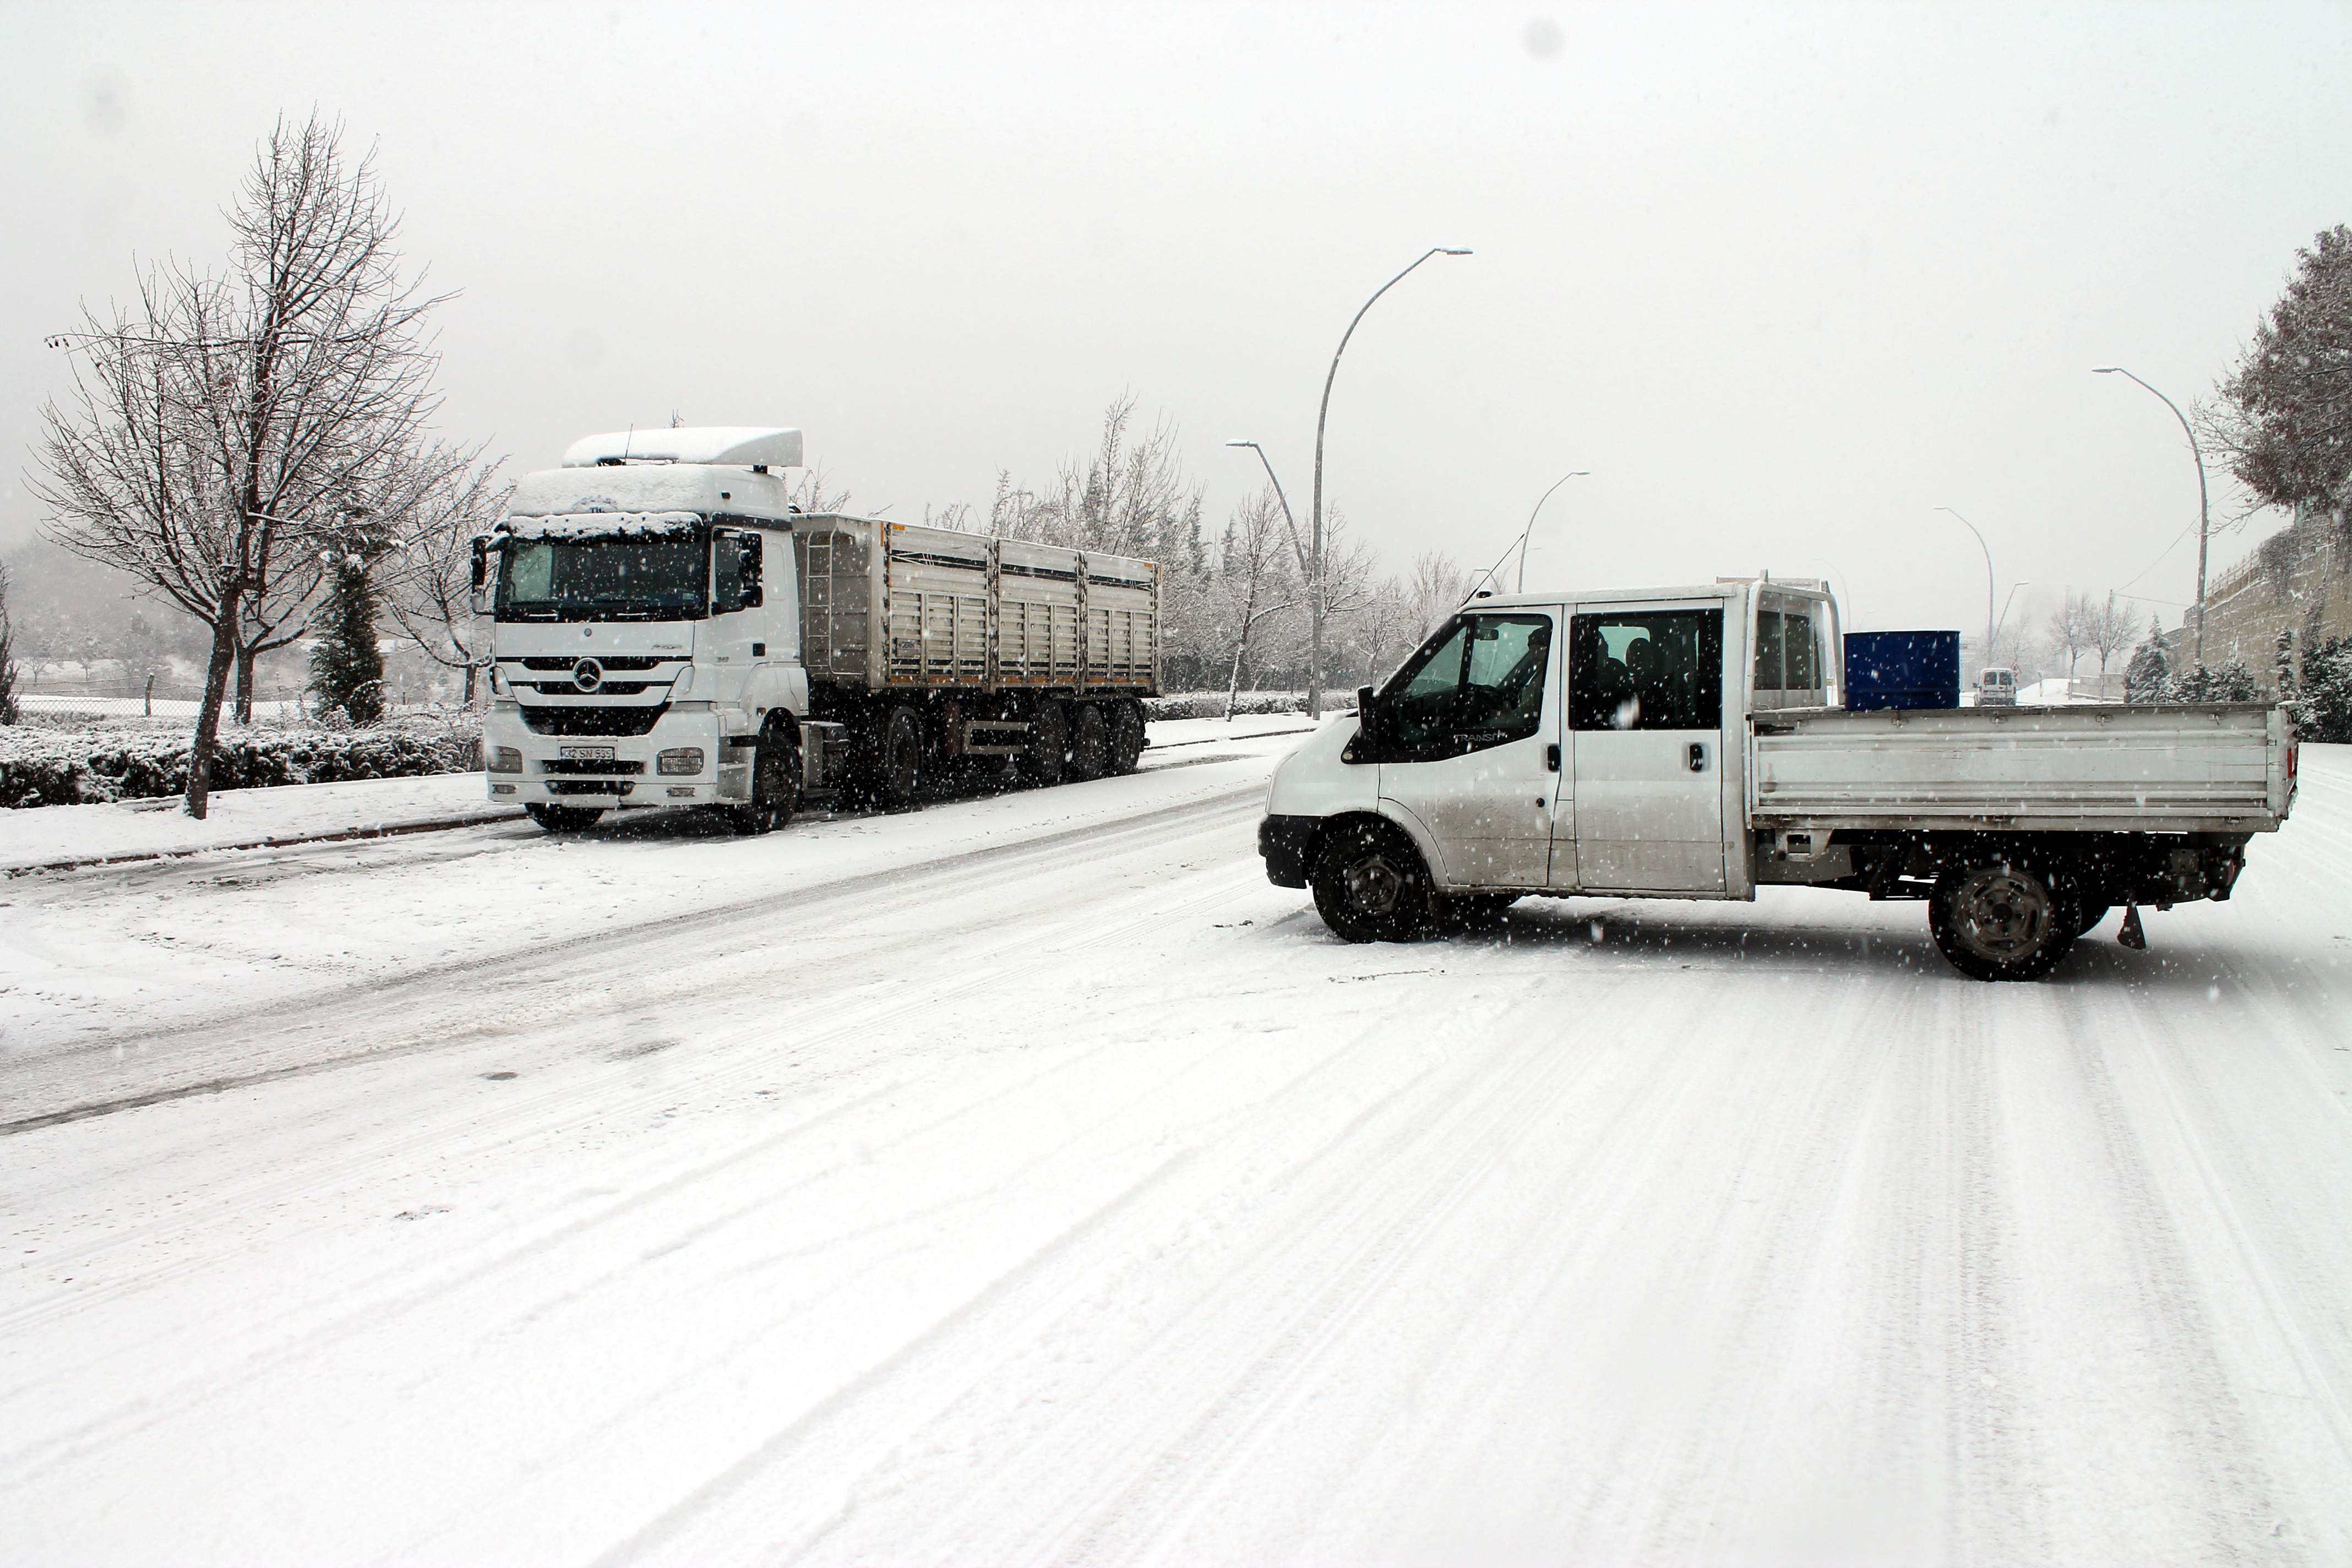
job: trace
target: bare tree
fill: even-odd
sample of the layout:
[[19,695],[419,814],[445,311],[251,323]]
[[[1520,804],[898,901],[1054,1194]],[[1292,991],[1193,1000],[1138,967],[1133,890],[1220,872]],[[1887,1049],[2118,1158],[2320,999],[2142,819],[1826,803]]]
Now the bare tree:
[[1224,718],[1234,717],[1243,673],[1254,636],[1261,623],[1296,608],[1302,601],[1287,569],[1278,501],[1269,487],[1240,503],[1226,531],[1216,574],[1218,619],[1228,631],[1232,647]]
[[48,510],[47,534],[67,550],[126,570],[204,622],[213,637],[191,752],[187,812],[204,816],[227,679],[244,652],[279,637],[317,593],[320,541],[380,490],[395,489],[424,443],[436,359],[424,332],[435,299],[402,275],[396,228],[370,155],[353,163],[342,153],[341,128],[314,115],[298,127],[281,120],[259,149],[231,211],[232,266],[218,279],[173,262],[147,271],[132,303],[54,341],[77,349],[73,391],[46,405],[38,449],[45,474],[29,487]]
[[1470,594],[1474,574],[1447,555],[1433,551],[1421,553],[1412,563],[1408,586],[1412,623],[1411,636],[1419,640],[1454,614]]
[[14,629],[7,599],[12,575],[5,563],[0,563],[0,725],[14,725],[20,719],[20,709],[16,689],[18,668],[14,659]]
[[472,542],[503,512],[513,487],[498,482],[499,461],[482,464],[474,453],[462,460],[432,465],[436,475],[392,521],[407,537],[391,544],[373,565],[384,608],[399,630],[432,662],[463,673],[463,705],[470,710],[477,700],[481,677],[491,662],[489,635],[472,607]]
[[2086,594],[2068,593],[2048,622],[2048,632],[2053,642],[2066,651],[2068,679],[2074,679],[2080,653],[2092,645],[2092,625],[2096,614]]
[[2089,618],[2086,629],[2089,647],[2098,654],[2101,698],[2105,699],[2108,668],[2116,655],[2135,645],[2137,638],[2137,612],[2130,600],[2119,600],[2111,590],[2103,605],[2089,606]]

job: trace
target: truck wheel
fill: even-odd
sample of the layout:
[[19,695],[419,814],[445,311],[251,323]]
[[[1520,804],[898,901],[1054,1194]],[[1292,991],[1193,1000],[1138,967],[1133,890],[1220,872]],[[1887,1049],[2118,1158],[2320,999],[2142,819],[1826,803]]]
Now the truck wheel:
[[1076,721],[1071,729],[1069,772],[1073,778],[1084,782],[1103,776],[1110,770],[1111,757],[1109,728],[1105,720],[1100,702],[1078,703]]
[[776,729],[761,736],[754,755],[751,778],[752,798],[750,803],[726,808],[729,824],[739,835],[761,836],[787,825],[798,803],[802,764],[800,749],[793,736]]
[[1971,978],[1990,981],[2032,981],[2051,972],[2072,946],[2081,926],[2078,901],[2063,881],[2027,858],[1999,856],[1948,869],[1937,880],[1929,900],[1929,923],[1936,943],[1954,967]]
[[1140,703],[1124,700],[1116,705],[1110,729],[1111,771],[1119,775],[1132,774],[1136,770],[1144,749],[1145,725]]
[[919,721],[912,709],[902,704],[890,710],[880,725],[872,790],[877,804],[887,809],[902,809],[912,805],[924,774],[925,751]]
[[583,830],[594,825],[604,814],[603,808],[573,807],[528,803],[526,809],[533,822],[548,833],[562,833]]
[[1037,784],[1049,786],[1061,783],[1065,775],[1069,742],[1066,721],[1061,703],[1048,699],[1040,699],[1032,711],[1027,743],[1021,759],[1024,773]]
[[1430,876],[1417,851],[1401,831],[1388,825],[1358,819],[1339,825],[1327,834],[1308,875],[1316,904],[1328,927],[1348,942],[1403,941],[1418,933],[1432,919],[1435,903]]
[[2076,924],[2076,937],[2089,934],[2112,911],[2113,904],[2102,902],[2095,904],[2086,903],[2083,905]]

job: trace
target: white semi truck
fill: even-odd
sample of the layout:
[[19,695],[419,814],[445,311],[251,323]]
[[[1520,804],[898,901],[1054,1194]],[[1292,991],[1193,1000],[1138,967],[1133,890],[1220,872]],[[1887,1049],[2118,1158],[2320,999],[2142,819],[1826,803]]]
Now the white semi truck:
[[926,779],[948,769],[1018,774],[1041,784],[1133,771],[1145,743],[1141,699],[1159,691],[1159,569],[1151,563],[930,526],[798,510],[781,471],[802,463],[798,430],[728,426],[593,436],[572,446],[561,468],[523,477],[502,520],[474,544],[477,605],[493,616],[492,704],[483,735],[490,797],[520,804],[549,831],[582,828],[614,807],[717,806],[746,833],[782,826],[806,793],[847,793],[895,807],[911,802]]
[[1357,722],[1326,726],[1276,771],[1258,842],[1271,881],[1309,889],[1327,924],[1349,941],[1399,940],[1450,920],[1484,918],[1526,894],[1752,900],[1760,887],[1796,884],[1927,902],[1933,938],[1956,968],[1980,980],[2044,975],[2115,905],[2129,906],[2123,940],[2141,941],[2137,907],[2230,897],[2252,836],[2280,827],[2296,793],[2296,745],[2284,711],[2259,704],[1846,710],[1836,605],[1822,584],[1756,578],[1688,588],[1477,598],[1436,631],[1380,689],[1362,689]]

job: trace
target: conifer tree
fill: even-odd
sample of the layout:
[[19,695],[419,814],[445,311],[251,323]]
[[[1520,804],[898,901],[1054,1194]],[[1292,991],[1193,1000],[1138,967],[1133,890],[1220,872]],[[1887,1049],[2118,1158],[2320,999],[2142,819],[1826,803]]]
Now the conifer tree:
[[331,565],[328,598],[317,625],[317,637],[311,653],[309,688],[321,711],[341,710],[354,725],[373,724],[383,718],[384,664],[377,643],[375,594],[365,561],[353,554],[339,552]]

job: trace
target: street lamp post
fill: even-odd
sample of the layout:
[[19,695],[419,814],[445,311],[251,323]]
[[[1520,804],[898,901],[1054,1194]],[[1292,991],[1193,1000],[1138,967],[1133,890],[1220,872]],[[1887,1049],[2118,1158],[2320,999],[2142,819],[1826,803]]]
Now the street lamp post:
[[1551,494],[1571,479],[1577,477],[1589,477],[1590,470],[1575,470],[1562,476],[1544,492],[1531,510],[1528,523],[1521,537],[1517,588],[1524,592],[1527,560],[1533,527],[1541,509]]
[[1987,636],[1985,641],[1985,661],[1990,664],[1995,626],[1994,602],[1994,575],[1989,545],[1976,526],[1955,510],[1948,506],[1938,506],[1936,510],[1948,513],[1962,522],[1976,538],[1984,554],[1987,572]]
[[2207,479],[2200,447],[2192,426],[2171,399],[2126,368],[2110,365],[2094,368],[2093,374],[2121,374],[2158,397],[2174,413],[2189,439],[2198,476],[2200,491],[2199,547],[2197,587],[2195,605],[2195,658],[2200,668],[2204,664],[2202,648],[2207,592],[2208,540],[2210,521],[2210,508]]
[[1432,247],[1374,291],[1356,313],[1333,355],[1323,391],[1317,427],[1311,511],[1311,564],[1308,570],[1310,603],[1310,657],[1308,717],[1319,718],[1323,658],[1323,632],[1326,611],[1323,491],[1325,437],[1329,400],[1339,360],[1358,324],[1380,297],[1424,262],[1437,255],[1468,256],[1468,248]]

